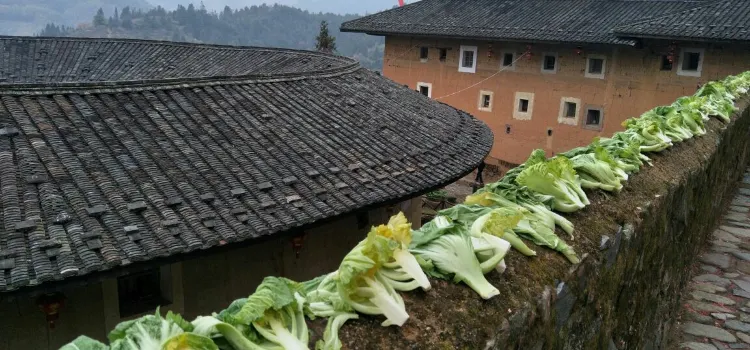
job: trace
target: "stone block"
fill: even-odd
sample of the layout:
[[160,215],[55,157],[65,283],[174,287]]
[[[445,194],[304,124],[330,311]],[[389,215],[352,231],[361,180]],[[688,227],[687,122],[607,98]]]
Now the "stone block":
[[726,330],[719,328],[715,326],[707,325],[702,324],[693,322],[688,322],[683,325],[683,330],[685,333],[701,337],[705,337],[725,342],[736,342],[737,338]]
[[730,257],[725,254],[714,253],[705,254],[701,255],[699,259],[703,262],[707,264],[713,265],[723,269],[727,269],[730,264]]
[[735,301],[729,298],[719,295],[711,293],[700,291],[692,291],[691,294],[695,300],[702,301],[708,301],[720,304],[721,305],[734,305]]
[[702,274],[704,275],[700,275],[693,278],[693,281],[698,282],[708,282],[718,286],[725,287],[732,283],[731,282],[730,280],[716,275],[710,274]]

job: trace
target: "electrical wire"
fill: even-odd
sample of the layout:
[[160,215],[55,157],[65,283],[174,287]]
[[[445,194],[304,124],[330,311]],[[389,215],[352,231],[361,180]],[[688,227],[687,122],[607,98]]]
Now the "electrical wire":
[[465,88],[443,96],[434,99],[439,100],[455,95],[473,88],[493,78],[510,67],[514,66],[516,62],[520,60],[524,57],[526,57],[526,53],[521,55],[508,66],[502,67],[499,71],[484,79],[470,86]]

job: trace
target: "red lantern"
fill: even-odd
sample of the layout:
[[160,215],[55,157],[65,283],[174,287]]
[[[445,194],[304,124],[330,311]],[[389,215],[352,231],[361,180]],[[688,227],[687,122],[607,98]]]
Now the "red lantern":
[[532,47],[531,45],[527,45],[526,48],[526,52],[524,54],[527,58],[527,60],[531,60],[533,55],[533,53],[531,51]]
[[51,293],[40,296],[37,300],[37,305],[46,316],[46,319],[51,330],[55,328],[55,322],[59,317],[59,312],[63,307],[66,299],[63,293]]
[[491,58],[493,54],[492,46],[490,43],[488,46],[488,50],[487,54],[489,58]]
[[299,258],[300,253],[303,246],[304,234],[300,235],[292,238],[292,246],[295,253],[295,258]]
[[581,47],[577,47],[575,52],[576,52],[577,55],[581,55],[582,53],[583,52]]

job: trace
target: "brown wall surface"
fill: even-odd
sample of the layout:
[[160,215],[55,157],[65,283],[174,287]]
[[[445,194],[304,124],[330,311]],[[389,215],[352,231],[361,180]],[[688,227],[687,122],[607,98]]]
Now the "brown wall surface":
[[[265,276],[281,276],[300,281],[304,281],[335,270],[346,253],[365,237],[371,226],[387,222],[390,215],[402,210],[407,217],[418,224],[421,213],[421,196],[395,206],[377,208],[364,213],[363,228],[358,228],[357,215],[351,215],[307,231],[297,258],[290,238],[276,239],[226,252],[185,261],[161,267],[163,284],[169,285],[169,291],[163,290],[172,304],[161,307],[162,314],[169,310],[182,314],[188,320],[222,310],[233,300],[250,295]],[[144,314],[120,318],[117,280],[113,278],[99,283],[63,289],[66,300],[53,329],[49,329],[44,314],[35,303],[36,297],[28,296],[0,299],[0,350],[13,349],[55,350],[82,334],[105,342],[108,333],[120,322],[140,317]]]
[[[750,69],[750,50],[728,44],[723,46],[692,43],[678,44],[675,53],[679,55],[681,48],[704,48],[705,54],[700,77],[678,75],[679,56],[676,57],[671,71],[660,71],[661,57],[669,51],[669,43],[647,43],[643,49],[609,46],[584,46],[579,56],[574,45],[531,45],[532,59],[520,58],[527,49],[527,45],[518,43],[463,41],[400,37],[386,37],[383,75],[416,90],[418,81],[432,85],[431,97],[468,112],[488,124],[495,134],[495,142],[490,155],[490,163],[498,159],[517,164],[522,163],[534,148],[543,148],[549,155],[589,143],[597,135],[609,135],[621,129],[621,122],[630,117],[638,116],[655,106],[669,104],[679,97],[693,94],[699,84],[718,79]],[[530,120],[513,119],[516,92],[534,93],[533,108]],[[477,68],[475,73],[458,72],[460,45],[478,47]],[[577,122],[573,125],[558,122],[562,98],[566,97],[580,99]],[[606,57],[604,79],[585,77],[587,55],[601,55]],[[584,124],[586,106],[603,107],[603,130],[585,129]],[[559,65],[556,74],[542,73],[542,55],[547,52],[558,54]],[[479,111],[479,95],[481,90],[493,92],[492,111]],[[514,52],[517,60],[513,69],[500,72],[502,52]],[[428,47],[429,55],[426,61],[420,59],[420,47]],[[439,48],[448,48],[445,62],[439,60]],[[440,98],[464,89],[468,90],[451,96]],[[506,126],[510,126],[510,134],[506,133]],[[552,135],[548,137],[548,129],[552,129]],[[490,44],[493,55],[489,58]]]

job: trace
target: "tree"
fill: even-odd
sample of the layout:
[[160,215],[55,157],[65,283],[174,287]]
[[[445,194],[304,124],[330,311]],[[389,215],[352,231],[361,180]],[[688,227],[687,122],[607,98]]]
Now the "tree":
[[127,7],[124,7],[120,15],[120,19],[122,27],[126,29],[130,29],[133,27],[132,18],[132,14],[131,10],[129,6],[125,6]]
[[93,19],[93,25],[96,26],[102,26],[106,25],[106,19],[102,8],[99,8],[96,14]]
[[320,25],[320,30],[318,35],[316,38],[316,50],[328,53],[332,53],[336,51],[336,38],[329,34],[328,25],[327,21],[323,20]]

